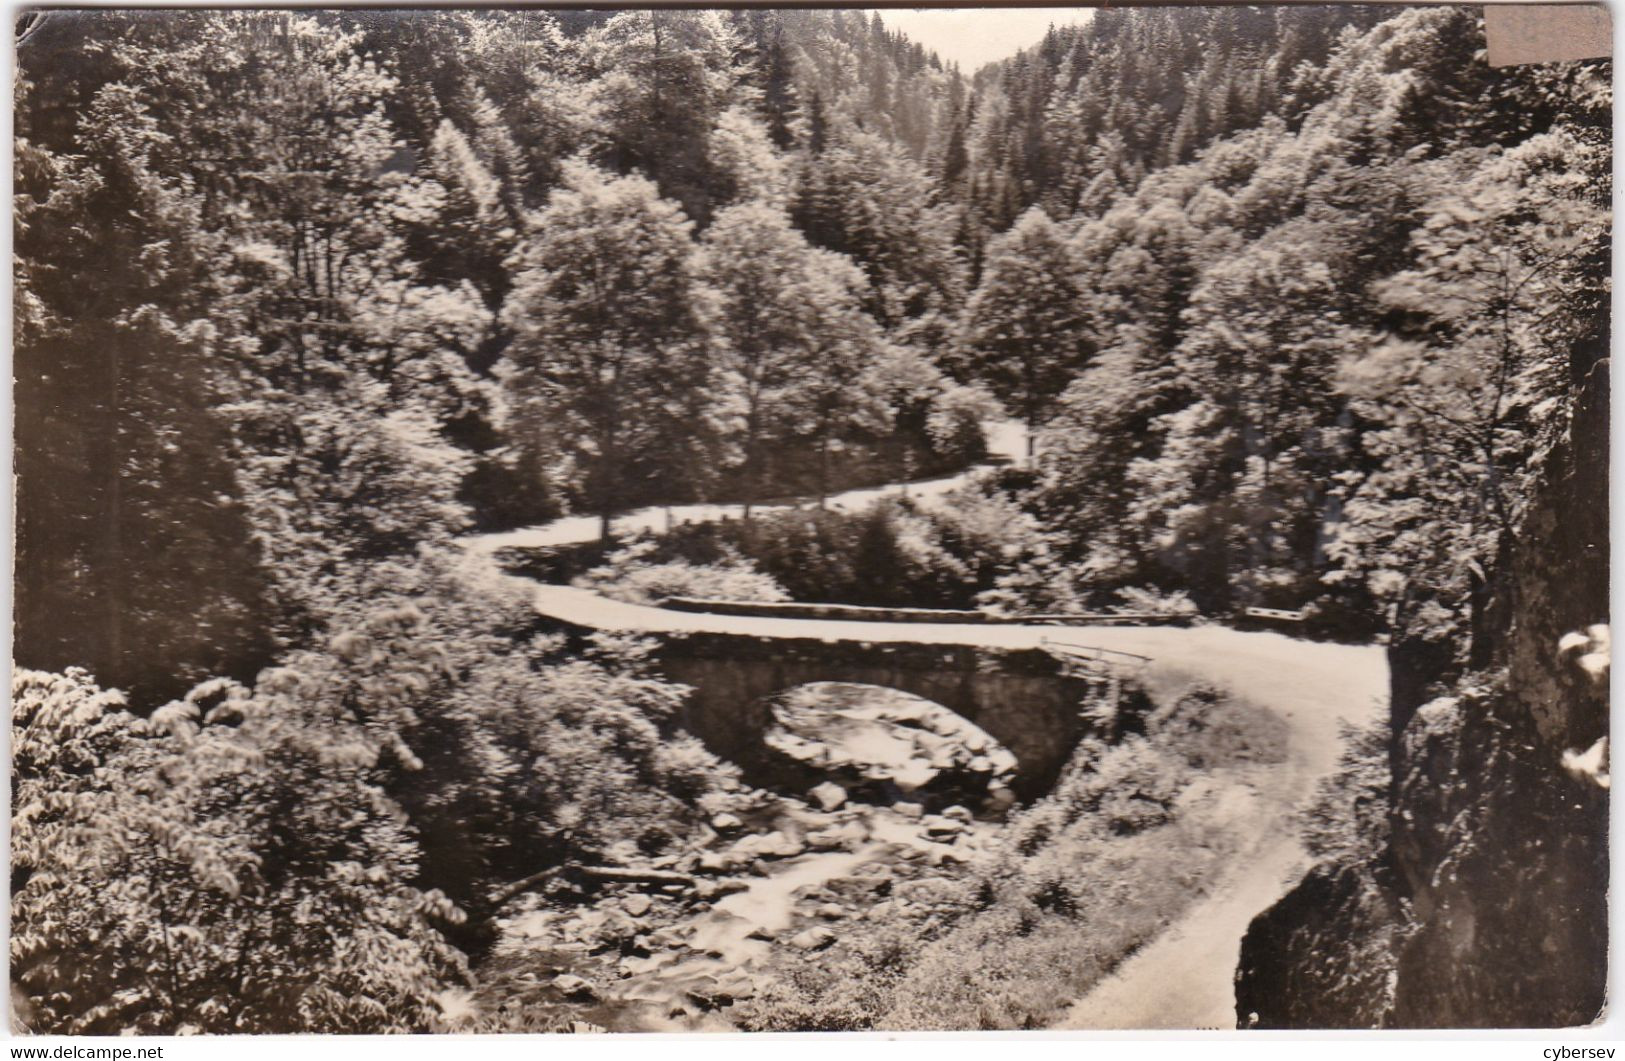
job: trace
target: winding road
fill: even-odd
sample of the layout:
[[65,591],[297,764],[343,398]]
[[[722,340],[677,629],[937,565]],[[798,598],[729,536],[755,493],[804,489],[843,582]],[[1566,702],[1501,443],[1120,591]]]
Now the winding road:
[[[950,476],[856,489],[832,495],[825,500],[826,508],[858,512],[887,497],[906,497],[925,508],[942,504],[945,497],[988,469],[1020,462],[1025,450],[1025,431],[1016,421],[992,420],[982,424],[990,460]],[[468,539],[471,548],[489,553],[504,548],[536,548],[580,544],[598,540],[600,527],[597,515],[569,516],[538,526]],[[611,521],[615,536],[622,537],[645,532],[662,533],[677,525],[722,521],[743,518],[743,504],[690,504],[671,506],[654,506],[625,513]],[[801,498],[754,503],[752,512],[759,514],[807,506],[817,499]]]
[[534,606],[543,615],[594,628],[652,633],[709,632],[771,637],[970,645],[1006,648],[1037,648],[1046,637],[1153,657],[1152,676],[1207,678],[1276,713],[1289,724],[1290,746],[1280,790],[1270,794],[1277,812],[1258,821],[1255,840],[1182,918],[1134,955],[1072,1007],[1058,1027],[1072,1029],[1193,1029],[1234,1027],[1233,977],[1242,938],[1251,919],[1281,896],[1308,863],[1289,820],[1290,808],[1334,770],[1342,747],[1342,724],[1364,724],[1382,715],[1386,699],[1388,673],[1382,648],[1309,642],[1270,632],[1243,632],[1215,626],[1138,628],[1035,625],[923,624],[734,616],[675,611],[614,601],[580,588],[547,585],[534,587]]
[[[708,632],[770,637],[966,645],[993,648],[1037,648],[1047,639],[1151,656],[1150,678],[1197,678],[1211,681],[1278,714],[1289,726],[1290,747],[1279,790],[1269,793],[1275,811],[1260,818],[1254,840],[1186,913],[1075,1003],[1057,1027],[1072,1029],[1195,1029],[1235,1026],[1233,979],[1241,941],[1250,920],[1280,897],[1308,864],[1290,820],[1291,808],[1337,767],[1344,724],[1367,724],[1386,711],[1387,669],[1383,648],[1309,642],[1270,632],[1242,632],[1216,626],[1154,627],[952,624],[734,616],[670,610],[615,601],[584,589],[514,580],[527,586],[537,612],[573,624],[608,630],[654,633]],[[469,552],[491,571],[490,557],[498,548],[560,545],[594,540],[598,531],[596,519],[562,519],[546,526],[468,540]],[[925,504],[938,503],[977,469],[943,480],[849,492],[829,503],[855,509],[904,488]],[[649,509],[616,520],[616,531],[664,529],[668,510]],[[669,513],[677,521],[718,519],[733,513],[730,506],[686,506]]]

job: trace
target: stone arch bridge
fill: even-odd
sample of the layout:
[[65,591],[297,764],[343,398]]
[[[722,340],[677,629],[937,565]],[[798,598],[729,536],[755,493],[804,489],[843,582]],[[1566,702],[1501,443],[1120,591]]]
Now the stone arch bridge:
[[[764,737],[772,724],[771,701],[774,695],[813,682],[841,682],[888,687],[935,702],[978,726],[1005,747],[1017,761],[1015,785],[1018,796],[1028,800],[1048,792],[1081,738],[1088,736],[1114,737],[1117,719],[1134,714],[1144,701],[1133,673],[1145,658],[1066,646],[998,647],[941,641],[865,640],[863,622],[762,619],[712,624],[734,629],[708,630],[704,621],[738,618],[684,615],[650,607],[618,604],[577,590],[578,607],[544,609],[555,621],[579,631],[630,628],[658,641],[659,668],[670,679],[691,687],[680,721],[715,753],[750,771],[765,761]],[[661,629],[660,615],[683,619],[688,629]],[[643,613],[640,622],[615,621],[620,611]],[[829,630],[828,637],[794,636],[802,629]]]

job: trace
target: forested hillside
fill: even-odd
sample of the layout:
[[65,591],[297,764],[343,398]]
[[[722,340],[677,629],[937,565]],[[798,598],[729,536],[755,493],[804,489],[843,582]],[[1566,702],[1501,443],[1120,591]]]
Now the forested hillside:
[[[71,1033],[445,1029],[447,990],[475,983],[513,882],[625,851],[672,857],[695,846],[738,774],[676,724],[685,690],[662,677],[640,642],[604,636],[585,648],[541,627],[523,595],[487,577],[459,540],[581,513],[599,519],[603,541],[571,573],[611,557],[599,580],[715,595],[1030,612],[1167,612],[1227,623],[1254,606],[1302,610],[1306,636],[1393,644],[1395,768],[1424,789],[1434,776],[1405,757],[1412,710],[1460,685],[1493,696],[1527,608],[1530,531],[1596,515],[1603,488],[1559,488],[1581,389],[1606,375],[1612,76],[1605,62],[1489,69],[1477,8],[1295,7],[1106,10],[982,71],[961,71],[859,11],[61,12],[24,16],[15,112],[16,685],[13,708],[13,972],[34,1030]],[[961,471],[989,456],[983,424],[1003,417],[1025,425],[1032,459],[981,475],[935,510],[893,500],[856,514],[823,507],[836,491]],[[611,518],[636,506],[744,502],[743,515],[614,551]],[[1374,897],[1387,845],[1386,809],[1326,850]],[[1587,722],[1542,730],[1544,767],[1596,803],[1595,781],[1557,773],[1605,732]],[[1573,878],[1597,889],[1595,824],[1543,809],[1549,829],[1585,831]],[[1347,1022],[1424,1020],[1367,998]],[[1510,967],[1551,960],[1532,936],[1498,957]],[[1326,797],[1336,821],[1356,795],[1388,805],[1381,785]],[[752,517],[751,503],[798,496],[804,510]],[[1604,584],[1601,556],[1586,553],[1575,583]]]

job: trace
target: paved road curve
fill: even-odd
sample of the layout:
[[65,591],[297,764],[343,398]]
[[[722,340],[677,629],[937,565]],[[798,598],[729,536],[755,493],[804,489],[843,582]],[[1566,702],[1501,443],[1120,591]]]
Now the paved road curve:
[[[1382,648],[1309,643],[1275,633],[1235,631],[1220,627],[1150,628],[948,624],[728,616],[674,611],[613,601],[585,590],[512,578],[510,585],[526,587],[540,613],[580,625],[636,632],[711,632],[773,637],[1033,648],[1047,639],[1152,656],[1153,672],[1207,679],[1278,713],[1291,727],[1290,757],[1273,804],[1287,808],[1333,770],[1342,747],[1341,723],[1365,723],[1386,712],[1387,668]],[[1242,936],[1251,918],[1281,896],[1307,862],[1284,811],[1259,821],[1255,840],[1182,918],[1133,956],[1071,1008],[1061,1028],[1204,1028],[1233,1026],[1233,978]],[[499,548],[554,546],[596,540],[599,528],[595,517],[569,517],[541,527],[469,539],[469,553],[480,577],[497,575],[490,555]],[[853,491],[829,499],[832,507],[859,509],[882,497],[905,492],[924,505],[936,505],[981,469],[942,479]],[[630,513],[616,520],[616,533],[665,529],[669,519],[678,523],[737,517],[739,506],[683,506]],[[1019,458],[1022,446],[1019,424],[988,423],[991,451],[1008,459]]]
[[[1024,453],[1024,433],[1019,422],[996,420],[983,423],[989,454],[996,463],[976,465],[952,476],[850,490],[832,495],[825,502],[829,509],[859,512],[885,498],[907,497],[923,507],[940,506],[948,495],[999,463],[1019,463]],[[544,525],[470,538],[471,548],[488,553],[506,547],[533,548],[581,544],[599,540],[600,526],[597,515],[580,515],[560,518]],[[613,520],[614,533],[618,538],[645,532],[662,533],[677,525],[742,519],[742,504],[694,504],[665,507],[655,506],[624,513]],[[757,502],[752,509],[757,515],[815,504],[811,498]]]
[[[1309,794],[1316,782],[1333,771],[1342,746],[1340,723],[1367,723],[1385,710],[1387,671],[1382,648],[1314,643],[1266,632],[1241,632],[1215,626],[1142,628],[921,624],[730,616],[671,611],[613,601],[584,589],[541,585],[533,590],[537,611],[556,618],[596,628],[654,633],[699,631],[772,637],[955,644],[1012,648],[1036,647],[1047,638],[1151,656],[1155,671],[1209,679],[1279,714],[1290,725],[1291,749],[1278,802],[1283,808]],[[1067,1028],[1226,1028],[1234,1026],[1233,978],[1242,937],[1251,918],[1276,900],[1304,868],[1305,858],[1284,811],[1260,822],[1255,840],[1180,921],[1134,955],[1072,1008],[1059,1026]]]

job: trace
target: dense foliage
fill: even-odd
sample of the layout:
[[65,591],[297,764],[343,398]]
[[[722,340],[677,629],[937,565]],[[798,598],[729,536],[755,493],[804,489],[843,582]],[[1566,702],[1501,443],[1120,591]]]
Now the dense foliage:
[[[1109,9],[969,78],[870,16],[850,11],[53,12],[31,18],[19,55],[15,189],[17,528],[13,967],[41,1031],[412,1030],[435,1026],[441,992],[465,975],[504,884],[568,863],[666,851],[696,828],[700,803],[732,775],[675,725],[683,690],[661,679],[636,641],[541,638],[522,599],[458,555],[459,537],[582,511],[602,519],[634,505],[781,498],[960,469],[987,456],[980,423],[1001,410],[1033,435],[1033,465],[973,482],[940,503],[746,513],[611,557],[589,580],[633,601],[687,594],[1006,609],[1306,607],[1316,631],[1359,639],[1394,630],[1436,649],[1439,676],[1479,666],[1517,601],[1511,558],[1543,458],[1564,441],[1575,387],[1607,329],[1611,95],[1604,63],[1489,69],[1472,8]],[[1089,819],[1149,828],[1148,808],[1101,805]],[[1162,775],[1126,747],[1100,777]],[[1327,851],[1357,842],[1325,807]]]
[[1084,741],[1049,795],[1012,815],[994,857],[959,872],[946,868],[892,890],[887,916],[852,923],[816,964],[795,959],[773,991],[745,1008],[745,1026],[759,1030],[998,1029],[1050,1027],[1077,995],[1159,930],[1171,913],[1188,903],[1197,881],[1245,835],[1246,820],[1263,809],[1235,781],[1287,757],[1286,726],[1272,713],[1171,676],[1157,681],[1156,701],[1138,722],[1143,731],[1115,744]]
[[[1440,627],[1481,625],[1488,609],[1508,607],[1506,549],[1529,497],[1531,472],[1567,422],[1570,350],[1597,331],[1606,278],[1609,99],[1605,72],[1586,68],[1487,69],[1473,54],[1474,17],[1460,8],[1400,13],[1363,35],[1345,34],[1316,76],[1318,103],[1213,144],[1191,164],[1160,169],[1108,207],[1073,219],[1084,303],[1095,310],[1098,354],[1059,399],[1045,444],[1037,496],[1044,523],[1058,531],[1081,594],[1145,585],[1184,589],[1208,613],[1246,605],[1307,608],[1332,629],[1358,636],[1430,611]],[[1539,111],[1551,124],[1532,128],[1523,112]]]

